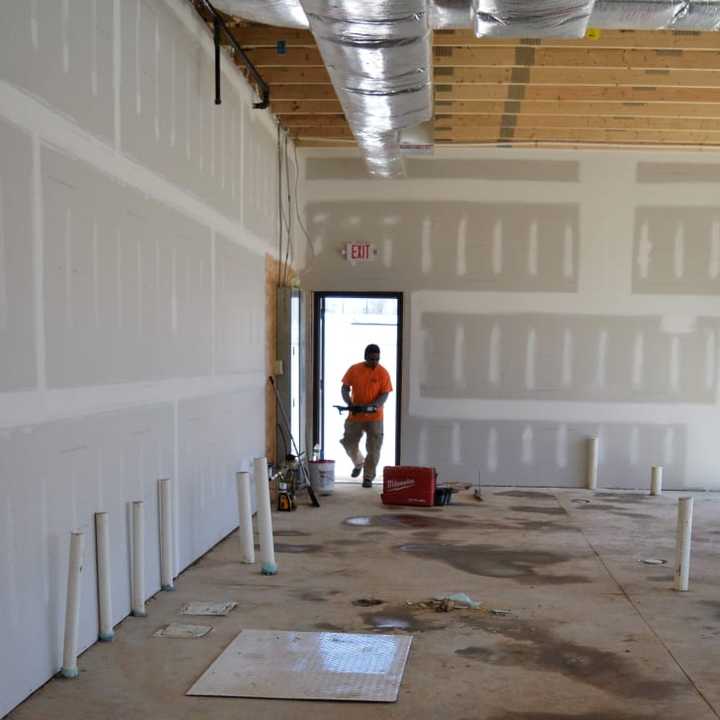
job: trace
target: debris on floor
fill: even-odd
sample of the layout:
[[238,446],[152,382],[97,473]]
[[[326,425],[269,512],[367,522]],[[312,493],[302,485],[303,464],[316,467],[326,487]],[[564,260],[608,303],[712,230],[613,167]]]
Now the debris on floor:
[[501,616],[506,616],[511,614],[511,610],[507,609],[493,608],[489,610],[492,615]]
[[450,612],[454,610],[460,610],[471,609],[476,610],[481,609],[481,604],[473,600],[465,593],[457,593],[449,595],[436,597],[429,600],[414,602],[409,600],[406,605],[421,609],[431,609],[437,612]]
[[446,600],[452,602],[459,607],[466,607],[472,609],[476,609],[480,607],[481,603],[474,600],[465,593],[455,593],[438,597],[435,599],[442,600]]
[[180,639],[195,639],[204,637],[212,631],[213,627],[211,626],[177,623],[170,623],[156,631],[152,636],[157,637]]
[[375,598],[369,597],[371,598],[359,598],[352,601],[352,605],[358,607],[371,607],[383,604],[386,601]]
[[649,558],[647,559],[642,559],[641,562],[648,565],[663,565],[667,564],[667,560],[663,559],[659,559]]
[[206,616],[227,616],[238,604],[232,601],[220,602],[209,602],[193,601],[184,605],[181,610],[181,614],[185,615]]

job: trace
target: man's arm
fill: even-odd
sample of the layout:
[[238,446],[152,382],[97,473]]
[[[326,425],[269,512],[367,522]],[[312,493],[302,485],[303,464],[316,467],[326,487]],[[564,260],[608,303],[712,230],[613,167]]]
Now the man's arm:
[[389,397],[389,393],[385,392],[378,396],[374,402],[372,403],[378,407],[382,407],[385,403]]
[[341,390],[342,397],[345,402],[348,406],[351,405],[351,389],[349,385],[343,384]]

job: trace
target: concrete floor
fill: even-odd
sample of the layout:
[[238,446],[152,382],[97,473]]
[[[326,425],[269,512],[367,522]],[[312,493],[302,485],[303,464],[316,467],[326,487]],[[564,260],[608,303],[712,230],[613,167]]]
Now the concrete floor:
[[[266,718],[360,719],[517,720],[710,720],[720,712],[720,548],[719,497],[696,495],[691,592],[671,591],[677,493],[657,498],[604,492],[491,489],[479,503],[467,491],[455,496],[455,505],[430,509],[384,509],[376,491],[342,485],[318,510],[302,505],[297,512],[274,515],[280,573],[271,579],[260,575],[257,567],[239,564],[239,539],[231,535],[178,578],[176,593],[161,593],[148,603],[148,618],[124,620],[112,644],[95,645],[80,658],[81,677],[76,681],[52,680],[9,716],[13,720],[151,718],[155,720]],[[413,633],[414,640],[397,704],[335,703],[186,697],[184,693],[242,628]],[[407,604],[459,590],[483,602],[484,611],[439,613]],[[207,622],[214,632],[197,641],[151,638],[153,631],[171,621]],[[239,606],[226,618],[188,618],[179,615],[180,606],[191,600],[236,600]],[[370,596],[385,602],[373,607],[355,607],[352,601]],[[644,565],[646,558],[666,559],[667,566]],[[508,609],[509,615],[494,615],[489,609]]]

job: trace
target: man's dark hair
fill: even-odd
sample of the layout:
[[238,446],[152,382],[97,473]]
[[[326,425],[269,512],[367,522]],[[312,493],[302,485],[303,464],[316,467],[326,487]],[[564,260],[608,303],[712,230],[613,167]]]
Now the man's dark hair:
[[364,357],[367,358],[371,354],[380,354],[380,347],[376,344],[369,344],[365,349],[364,353]]

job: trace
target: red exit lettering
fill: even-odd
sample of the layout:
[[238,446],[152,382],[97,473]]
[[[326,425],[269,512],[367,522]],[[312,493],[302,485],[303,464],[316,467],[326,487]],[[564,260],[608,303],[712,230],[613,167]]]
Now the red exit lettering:
[[369,259],[369,245],[351,245],[351,259],[356,260],[364,260]]

